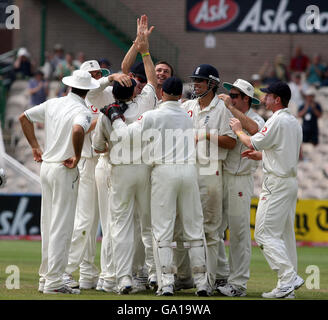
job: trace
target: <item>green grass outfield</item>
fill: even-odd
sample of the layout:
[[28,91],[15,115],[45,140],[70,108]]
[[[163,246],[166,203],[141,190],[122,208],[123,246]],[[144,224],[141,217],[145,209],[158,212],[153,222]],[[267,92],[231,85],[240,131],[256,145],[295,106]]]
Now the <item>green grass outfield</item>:
[[[0,240],[0,300],[171,300],[200,300],[205,298],[195,297],[195,290],[185,290],[176,293],[174,297],[156,297],[153,291],[146,291],[135,294],[125,295],[122,296],[93,290],[83,290],[80,295],[46,295],[38,292],[38,270],[41,259],[41,241],[10,240],[12,241]],[[328,299],[328,247],[298,247],[298,260],[299,274],[306,280],[306,284],[296,292],[296,299],[317,300],[324,300]],[[271,270],[258,247],[252,247],[251,273],[246,297],[238,298],[231,298],[215,295],[205,299],[212,300],[227,300],[231,299],[244,300],[250,299],[251,300],[261,299],[261,293],[269,291],[275,287],[277,279],[276,274]],[[19,268],[20,276],[20,289],[7,289],[6,285],[6,281],[10,274],[6,272],[7,266],[14,265]],[[314,283],[310,278],[313,274],[306,273],[307,267],[315,264],[319,269],[319,279],[320,289],[309,289],[309,284]],[[99,267],[100,244],[98,241],[96,261]],[[78,271],[73,274],[76,280],[78,280]]]

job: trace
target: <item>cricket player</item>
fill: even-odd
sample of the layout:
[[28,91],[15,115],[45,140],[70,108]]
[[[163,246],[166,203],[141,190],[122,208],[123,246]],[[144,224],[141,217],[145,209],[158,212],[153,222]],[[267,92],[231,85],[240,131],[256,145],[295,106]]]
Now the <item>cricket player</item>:
[[[250,225],[250,214],[251,198],[253,194],[254,184],[253,175],[258,166],[259,162],[252,159],[242,158],[241,153],[247,149],[238,139],[236,145],[233,149],[228,151],[227,157],[223,162],[223,215],[222,223],[220,227],[220,235],[223,239],[218,243],[224,247],[219,248],[217,279],[227,279],[227,283],[223,285],[220,281],[216,289],[222,294],[229,296],[246,296],[247,282],[250,275],[251,244]],[[233,114],[233,116],[240,120],[245,133],[252,135],[258,132],[264,125],[264,119],[251,109],[252,104],[259,105],[260,101],[254,97],[254,88],[250,83],[242,79],[238,79],[232,84],[227,82],[223,83],[223,87],[229,91],[229,95],[220,93],[219,98],[223,100],[227,109]],[[223,238],[225,229],[229,226],[229,238],[230,242],[229,255],[229,264],[227,261]]]
[[[85,62],[81,65],[80,70],[89,72],[94,79],[99,83],[99,88],[89,91],[86,97],[86,103],[92,115],[92,122],[90,130],[86,135],[84,141],[81,160],[79,164],[80,179],[74,228],[70,250],[68,264],[63,278],[66,284],[73,288],[79,286],[80,289],[92,289],[96,288],[98,282],[99,272],[94,262],[96,251],[96,238],[99,222],[99,212],[98,197],[103,195],[98,193],[95,176],[95,169],[98,163],[99,155],[92,149],[91,142],[92,137],[99,113],[100,108],[114,101],[110,84],[114,81],[118,81],[122,83],[128,83],[129,79],[127,75],[116,73],[110,75],[106,77],[102,77],[102,70],[96,60],[90,60]],[[106,223],[108,212],[102,213],[102,224],[105,241],[107,237]],[[80,276],[79,283],[73,280],[72,273],[80,267]],[[108,193],[105,188],[105,192],[102,201],[108,201],[107,197]]]
[[203,64],[196,67],[192,75],[190,76],[193,82],[194,95],[195,99],[184,102],[182,106],[189,114],[193,122],[194,128],[197,129],[197,152],[198,180],[204,217],[204,228],[207,245],[207,251],[208,273],[212,290],[214,290],[217,268],[218,245],[219,237],[219,230],[222,220],[222,161],[226,159],[228,150],[234,148],[236,143],[236,139],[235,135],[229,126],[229,120],[232,116],[230,112],[225,106],[223,100],[219,99],[216,93],[220,82],[218,70],[209,64]]
[[[139,215],[142,241],[145,247],[145,258],[148,269],[149,282],[156,282],[156,269],[153,257],[150,212],[150,166],[141,163],[141,152],[139,153],[137,148],[130,158],[130,146],[111,139],[112,127],[107,117],[103,113],[98,120],[93,141],[93,148],[98,152],[106,151],[106,144],[109,145],[111,168],[110,207],[111,213],[111,228],[113,251],[113,257],[116,269],[116,278],[119,292],[125,294],[132,290],[132,270],[134,250],[134,218],[135,210]],[[124,116],[128,124],[135,121],[146,111],[152,109],[156,106],[157,100],[155,88],[156,84],[156,76],[154,66],[149,51],[149,44],[147,34],[138,34],[136,45],[142,57],[148,82],[137,97],[134,88],[137,82],[131,78],[132,85],[131,89],[114,82],[113,94],[117,102],[124,110]],[[122,157],[118,151],[122,147]],[[112,278],[107,282],[113,282]]]
[[[40,171],[42,191],[41,216],[42,256],[42,260],[39,272],[40,277],[39,284],[39,291],[50,294],[63,293],[79,293],[79,290],[73,289],[65,285],[62,278],[68,261],[69,248],[73,230],[79,179],[79,172],[77,166],[80,159],[85,135],[89,130],[91,123],[91,114],[86,105],[84,99],[88,91],[99,87],[98,82],[92,78],[88,72],[77,70],[71,75],[62,79],[63,83],[72,88],[70,93],[64,97],[51,99],[39,105],[25,111],[19,118],[23,131],[32,149],[34,160],[42,163]],[[35,136],[33,122],[45,123],[45,149],[44,154]]]
[[[150,148],[152,156],[147,157],[153,165],[151,176],[151,213],[154,253],[158,278],[158,295],[170,296],[174,294],[174,276],[176,269],[173,263],[173,237],[176,217],[178,213],[182,222],[184,244],[188,248],[191,267],[198,296],[208,296],[210,292],[206,264],[206,246],[203,229],[203,218],[197,179],[196,158],[194,140],[193,124],[187,112],[182,109],[179,100],[181,98],[183,85],[180,79],[172,77],[163,82],[162,93],[162,102],[156,110],[146,112],[134,123],[128,126],[118,118],[113,125],[114,129],[127,130],[133,138],[153,130],[154,134],[154,149]],[[177,141],[171,145],[169,136],[173,136],[175,131]]]
[[255,230],[254,236],[257,243],[260,247],[271,269],[277,272],[278,278],[277,286],[270,292],[262,293],[263,298],[282,298],[290,296],[294,291],[304,284],[304,280],[297,274],[297,257],[294,224],[298,185],[297,180],[297,167],[302,139],[302,129],[298,121],[290,112],[288,108],[291,92],[288,84],[278,81],[260,90],[266,93],[264,101],[267,110],[273,111],[273,115],[268,119],[261,131],[252,136],[248,136],[242,129],[240,121],[235,118],[231,119],[230,125],[238,137],[249,149],[243,152],[243,156],[256,160],[262,159],[263,163],[264,178],[256,215]]

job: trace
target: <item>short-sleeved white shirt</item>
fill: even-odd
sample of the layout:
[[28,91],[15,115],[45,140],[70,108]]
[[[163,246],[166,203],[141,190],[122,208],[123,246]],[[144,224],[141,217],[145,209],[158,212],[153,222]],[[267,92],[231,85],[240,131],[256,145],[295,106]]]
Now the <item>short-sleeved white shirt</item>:
[[[224,171],[234,175],[246,175],[254,173],[259,165],[259,161],[252,160],[247,158],[242,158],[241,153],[247,149],[248,149],[238,138],[234,149],[228,151],[227,158],[223,161],[223,167]],[[250,108],[245,114],[245,115],[253,120],[257,123],[258,127],[258,131],[260,131],[264,125],[265,122],[262,117]],[[246,130],[243,131],[248,134]]]
[[[100,116],[97,123],[92,141],[92,147],[97,150],[103,151],[107,142],[110,150],[109,153],[110,162],[114,164],[118,164],[122,163],[122,156],[118,153],[115,152],[120,148],[124,149],[124,154],[129,156],[133,150],[133,157],[131,156],[131,163],[141,163],[141,150],[134,150],[131,148],[130,144],[122,144],[120,139],[116,140],[115,135],[111,135],[113,130],[109,119],[105,116]],[[154,109],[157,103],[156,91],[152,85],[148,83],[144,87],[141,93],[131,101],[127,102],[128,109],[123,113],[127,124],[131,123],[138,119],[144,112]],[[124,163],[126,164],[130,161],[124,155]]]
[[[219,99],[217,95],[215,95],[210,104],[205,108],[201,110],[199,103],[199,99],[189,100],[183,103],[182,106],[189,114],[193,121],[193,125],[195,129],[206,129],[208,132],[210,129],[214,129],[218,130],[217,134],[220,136],[228,136],[236,139],[236,136],[229,126],[229,120],[233,117],[231,113],[225,106],[223,100]],[[197,156],[199,161],[205,163],[208,159],[215,160],[224,160],[227,156],[228,150],[217,146],[217,142],[214,143],[207,140],[206,151],[199,150],[203,144],[198,143],[197,148]],[[209,150],[216,150],[215,154],[211,153],[211,151],[209,155]]]
[[144,145],[143,162],[150,165],[157,164],[196,164],[196,154],[194,138],[193,124],[191,119],[187,112],[181,108],[181,103],[176,101],[167,101],[159,104],[157,109],[145,112],[138,120],[128,126],[122,120],[118,120],[113,123],[114,130],[124,130],[132,139],[135,137],[139,138],[139,134],[145,142],[149,136],[153,138],[152,144]]
[[[100,113],[100,109],[109,104],[113,103],[115,100],[112,94],[112,87],[107,77],[97,80],[100,85],[100,87],[96,89],[89,91],[87,95],[85,100],[88,107],[92,115],[92,120],[97,119]],[[92,137],[94,133],[94,129],[92,131],[85,135],[85,137],[82,152],[82,157],[90,158],[98,155],[92,147]]]
[[59,98],[54,98],[29,109],[24,112],[27,118],[32,122],[40,122],[45,124],[45,141],[44,152],[42,156],[43,161],[48,162],[61,162],[75,155],[72,140],[72,130],[74,125],[79,125],[83,128],[85,132],[90,128],[91,120],[91,114],[86,105],[84,99],[75,94],[70,92],[67,96]]
[[290,112],[287,107],[277,111],[268,119],[261,131],[251,137],[251,142],[255,150],[262,151],[263,169],[264,173],[274,174],[279,177],[292,177],[297,175],[297,167],[299,156],[300,148],[302,141],[302,129],[298,121]]

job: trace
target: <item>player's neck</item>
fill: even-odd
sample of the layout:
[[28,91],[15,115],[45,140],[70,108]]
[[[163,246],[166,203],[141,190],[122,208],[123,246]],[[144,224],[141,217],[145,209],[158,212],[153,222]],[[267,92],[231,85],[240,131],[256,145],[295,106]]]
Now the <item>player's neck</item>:
[[209,93],[204,96],[199,99],[199,103],[200,107],[201,110],[205,108],[210,104],[214,97],[214,94],[211,90]]

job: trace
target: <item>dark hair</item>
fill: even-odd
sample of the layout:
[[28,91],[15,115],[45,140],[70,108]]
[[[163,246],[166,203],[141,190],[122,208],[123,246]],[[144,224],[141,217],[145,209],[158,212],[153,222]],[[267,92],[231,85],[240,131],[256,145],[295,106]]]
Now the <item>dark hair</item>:
[[72,87],[71,92],[78,95],[78,96],[83,97],[87,95],[85,94],[87,94],[89,90],[81,89]]
[[275,94],[272,95],[276,98],[279,97],[281,101],[281,104],[286,108],[288,107],[289,101],[291,99],[289,99],[285,97],[281,97]]
[[251,107],[252,103],[252,98],[245,94],[244,92],[240,91],[240,93],[242,100],[246,95],[249,99],[248,102],[249,107]]
[[159,60],[161,61],[156,62],[155,66],[159,65],[160,64],[164,64],[168,66],[171,70],[171,77],[173,76],[174,72],[174,70],[172,66],[167,62],[163,60]]

